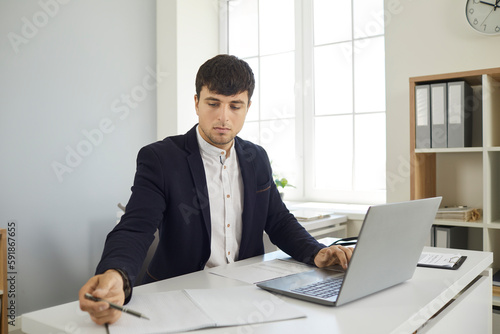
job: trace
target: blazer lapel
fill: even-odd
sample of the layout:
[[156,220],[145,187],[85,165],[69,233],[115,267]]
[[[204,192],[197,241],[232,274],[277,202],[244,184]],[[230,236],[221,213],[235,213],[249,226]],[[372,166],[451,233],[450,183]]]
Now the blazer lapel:
[[199,150],[196,132],[196,125],[187,134],[186,149],[189,153],[187,159],[195,187],[195,196],[197,196],[199,206],[197,209],[201,210],[202,215],[209,238],[211,241],[211,224],[209,200],[206,177],[202,159]]
[[247,247],[246,242],[249,239],[244,236],[251,231],[253,218],[257,187],[255,179],[255,167],[253,163],[256,153],[245,149],[238,137],[235,137],[236,143],[235,148],[238,156],[238,160],[244,186],[244,200],[242,216],[242,235],[240,249],[240,255],[244,252]]

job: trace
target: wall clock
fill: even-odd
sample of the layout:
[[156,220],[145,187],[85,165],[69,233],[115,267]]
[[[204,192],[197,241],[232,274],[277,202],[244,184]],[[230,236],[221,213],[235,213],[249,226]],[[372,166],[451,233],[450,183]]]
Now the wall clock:
[[469,24],[475,30],[484,34],[493,35],[500,35],[500,0],[467,0],[466,5],[466,17]]

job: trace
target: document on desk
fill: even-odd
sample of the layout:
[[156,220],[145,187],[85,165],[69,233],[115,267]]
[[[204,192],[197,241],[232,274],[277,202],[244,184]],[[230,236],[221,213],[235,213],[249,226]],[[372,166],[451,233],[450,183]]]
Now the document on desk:
[[110,334],[163,333],[181,332],[205,328],[245,325],[275,321],[293,319],[305,317],[303,313],[294,307],[288,304],[278,297],[254,286],[243,286],[238,287],[207,289],[189,289],[155,293],[135,294],[128,306],[146,315],[150,321],[130,316],[124,315],[115,323],[109,326]]
[[299,262],[293,260],[279,259],[273,259],[275,260],[266,261],[244,266],[228,267],[217,267],[210,269],[210,273],[217,275],[242,281],[247,283],[254,284],[258,282],[264,281],[279,277],[311,270],[311,267]]
[[465,260],[467,256],[462,256],[458,253],[440,253],[426,252],[422,252],[421,256],[416,266],[425,267],[437,268],[450,269],[458,269]]

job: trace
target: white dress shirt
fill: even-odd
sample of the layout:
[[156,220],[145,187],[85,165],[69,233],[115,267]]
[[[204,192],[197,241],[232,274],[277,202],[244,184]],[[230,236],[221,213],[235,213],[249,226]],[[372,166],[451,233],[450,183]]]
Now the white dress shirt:
[[212,267],[233,262],[238,259],[239,246],[241,241],[242,227],[243,193],[243,183],[240,171],[237,155],[234,147],[235,141],[229,151],[229,155],[226,159],[226,151],[218,148],[210,144],[202,138],[197,127],[196,131],[199,147],[204,166],[206,177],[208,190],[211,224],[211,255],[205,267]]

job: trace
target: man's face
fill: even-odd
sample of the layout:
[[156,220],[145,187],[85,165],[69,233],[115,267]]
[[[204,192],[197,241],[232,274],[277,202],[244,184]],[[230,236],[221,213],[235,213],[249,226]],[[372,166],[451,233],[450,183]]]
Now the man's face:
[[248,101],[248,91],[231,96],[222,95],[209,91],[204,85],[200,92],[200,98],[195,94],[195,106],[197,114],[199,118],[199,127],[201,136],[208,142],[217,147],[226,150],[230,149],[233,143],[234,137],[239,133],[243,126],[248,109],[252,103]]

